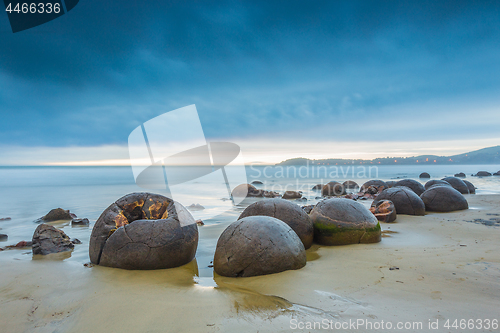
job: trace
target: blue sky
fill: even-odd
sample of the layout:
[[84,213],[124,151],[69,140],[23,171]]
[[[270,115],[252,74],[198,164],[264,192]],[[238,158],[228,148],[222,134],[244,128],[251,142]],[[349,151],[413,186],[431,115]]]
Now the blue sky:
[[127,135],[140,124],[165,112],[195,103],[208,140],[227,140],[239,143],[249,159],[275,162],[288,157],[364,157],[409,155],[431,152],[446,154],[500,144],[500,3],[496,1],[222,1],[215,3],[196,1],[110,1],[81,0],[77,7],[60,18],[38,27],[14,34],[10,30],[6,13],[0,16],[0,164],[23,164],[127,159]]

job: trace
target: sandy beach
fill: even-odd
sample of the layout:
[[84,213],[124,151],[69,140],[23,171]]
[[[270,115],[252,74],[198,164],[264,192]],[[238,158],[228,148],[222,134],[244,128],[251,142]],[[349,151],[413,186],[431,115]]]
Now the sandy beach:
[[[27,260],[31,249],[0,251],[2,270],[0,284],[0,316],[2,332],[101,332],[118,331],[151,332],[248,332],[307,331],[387,332],[389,321],[393,331],[419,332],[436,331],[442,332],[497,331],[492,327],[479,329],[479,321],[499,320],[500,292],[500,259],[498,248],[500,228],[467,221],[500,217],[500,195],[467,195],[470,210],[451,213],[429,213],[422,217],[400,215],[395,223],[382,223],[384,235],[381,243],[329,247],[314,245],[308,251],[308,263],[303,269],[264,276],[245,278],[229,278],[214,276],[209,264],[219,235],[230,222],[200,228],[200,243],[204,242],[194,261],[179,268],[151,271],[131,271],[95,266],[88,269],[81,262],[61,261],[61,254]],[[474,329],[445,328],[446,320],[452,326],[454,319],[474,320]],[[438,330],[429,329],[429,322],[437,322]],[[397,324],[412,325],[398,331]],[[88,246],[88,240],[84,240],[82,247]],[[352,326],[353,321],[360,325]]]

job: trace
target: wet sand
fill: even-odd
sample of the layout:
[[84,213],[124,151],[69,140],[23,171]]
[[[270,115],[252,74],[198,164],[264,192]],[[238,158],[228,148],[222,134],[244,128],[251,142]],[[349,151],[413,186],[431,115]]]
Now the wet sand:
[[[466,221],[500,217],[500,195],[466,195],[471,210],[451,213],[429,213],[423,217],[399,215],[396,223],[383,223],[384,236],[381,243],[327,247],[313,246],[308,252],[308,263],[303,269],[265,276],[246,278],[229,278],[214,276],[209,265],[218,236],[230,222],[200,227],[200,245],[196,260],[180,268],[152,271],[129,271],[95,266],[90,268],[82,266],[86,260],[62,261],[58,256],[31,260],[29,249],[0,252],[1,271],[0,288],[0,332],[230,332],[329,331],[318,329],[297,329],[301,322],[304,326],[322,322],[341,323],[359,320],[378,322],[422,322],[422,329],[392,330],[409,332],[498,331],[494,329],[459,330],[443,328],[445,320],[500,319],[500,228]],[[389,330],[352,327],[336,331],[357,332],[385,332]],[[428,329],[429,320],[439,323],[438,331]],[[88,247],[88,241],[83,240],[81,247]]]

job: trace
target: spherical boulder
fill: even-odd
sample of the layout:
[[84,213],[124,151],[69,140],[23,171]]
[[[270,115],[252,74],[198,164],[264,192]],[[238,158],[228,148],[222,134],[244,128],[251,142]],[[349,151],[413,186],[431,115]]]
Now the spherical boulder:
[[263,185],[263,182],[258,180],[255,180],[250,183],[252,184],[259,185]]
[[349,180],[343,183],[344,188],[349,189],[358,189],[359,187],[359,186],[356,182]]
[[500,171],[497,172],[492,175],[496,176],[500,176]]
[[452,187],[460,192],[460,193],[465,194],[469,194],[469,191],[467,185],[460,179],[456,177],[448,177],[441,179],[449,183]]
[[424,172],[420,174],[419,177],[420,178],[431,178],[430,174],[426,172]]
[[468,205],[467,201],[463,195],[458,191],[451,187],[447,186],[434,186],[422,193],[421,198],[425,204],[426,210],[430,211],[439,212],[447,212],[468,209]]
[[449,183],[443,180],[429,180],[424,186],[424,187],[426,190],[433,186],[438,185],[452,186]]
[[485,171],[479,171],[475,176],[482,177],[486,177],[491,176],[493,175],[489,172]]
[[220,275],[230,277],[247,277],[277,273],[288,270],[300,269],[306,265],[306,253],[302,242],[295,232],[284,222],[275,218],[267,216],[248,216],[229,225],[223,232],[218,240],[213,262],[215,272]]
[[387,188],[390,188],[395,187],[397,182],[395,181],[387,181],[386,184],[387,184]]
[[198,228],[194,219],[185,207],[171,199],[160,195],[148,193],[132,193],[119,199],[105,210],[95,223],[90,240],[89,253],[91,262],[98,265],[127,269],[162,269],[180,266],[188,263],[195,257],[198,241]]
[[325,196],[338,196],[345,195],[346,193],[345,187],[341,183],[334,181],[332,181],[323,186],[322,191],[322,195]]
[[231,195],[234,197],[240,198],[251,197],[258,197],[262,196],[262,195],[261,191],[256,188],[255,186],[248,184],[240,184],[232,190]]
[[464,180],[463,181],[467,186],[470,194],[475,194],[476,192],[476,188],[470,181]]
[[305,248],[308,249],[313,243],[314,230],[312,221],[307,213],[299,206],[289,201],[277,198],[256,202],[248,206],[241,214],[238,219],[241,219],[250,216],[255,216],[257,215],[274,217],[284,222],[292,228],[297,234],[301,240]]
[[379,201],[374,201],[371,206],[370,210],[375,216],[379,221],[386,222],[393,222],[396,220],[397,216],[395,207],[392,201],[388,200],[381,200]]
[[363,243],[373,243],[381,241],[381,229],[376,217],[364,206],[360,203],[353,200],[341,198],[333,198],[319,202],[313,209],[310,214],[312,220],[314,225],[314,241],[319,244],[324,245],[339,245]]
[[322,189],[324,185],[322,184],[318,184],[314,186],[310,189],[313,190],[320,190]]
[[283,195],[282,194],[282,199],[298,199],[302,197],[302,194],[300,192],[294,191],[285,191]]
[[410,188],[406,187],[393,187],[385,190],[377,196],[376,201],[385,200],[389,200],[393,202],[396,209],[396,214],[417,215],[421,216],[425,215],[425,206],[421,198],[413,192]]
[[411,179],[403,179],[405,180],[398,181],[395,186],[405,186],[409,188],[415,192],[419,197],[425,190],[424,186],[419,182],[415,180]]
[[455,173],[454,177],[465,178],[466,178],[466,177],[465,173],[461,172],[456,174]]
[[370,180],[366,182],[361,186],[361,191],[372,186],[379,188],[379,187],[383,186],[383,189],[389,188],[388,187],[387,183],[381,180]]

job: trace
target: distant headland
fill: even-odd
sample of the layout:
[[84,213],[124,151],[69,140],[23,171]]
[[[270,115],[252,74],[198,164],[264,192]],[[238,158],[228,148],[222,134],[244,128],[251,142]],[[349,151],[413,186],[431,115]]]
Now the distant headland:
[[445,164],[449,165],[456,164],[500,164],[500,146],[495,146],[474,151],[452,156],[424,155],[409,157],[392,157],[378,158],[370,160],[356,159],[337,159],[333,158],[329,159],[318,159],[318,160],[303,158],[296,158],[285,160],[275,165],[287,166],[285,165],[346,165],[350,164],[365,165],[408,165],[431,164]]

